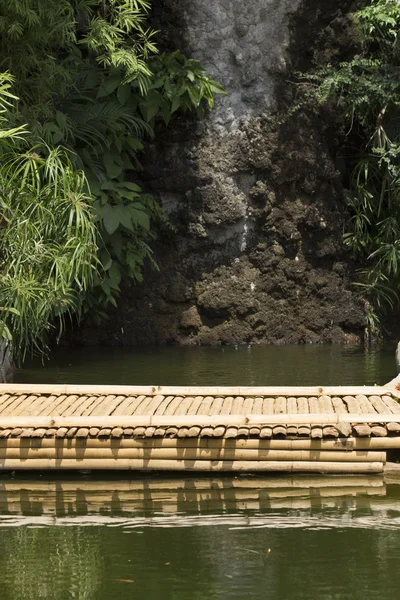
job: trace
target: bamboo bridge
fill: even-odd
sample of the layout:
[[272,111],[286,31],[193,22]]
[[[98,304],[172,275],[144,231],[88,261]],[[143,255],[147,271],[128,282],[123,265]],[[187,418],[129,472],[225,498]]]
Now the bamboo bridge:
[[399,380],[395,379],[385,386],[315,387],[193,387],[0,384],[0,470],[108,470],[223,472],[260,472],[353,473],[375,474],[384,472],[388,451],[400,449],[400,399]]

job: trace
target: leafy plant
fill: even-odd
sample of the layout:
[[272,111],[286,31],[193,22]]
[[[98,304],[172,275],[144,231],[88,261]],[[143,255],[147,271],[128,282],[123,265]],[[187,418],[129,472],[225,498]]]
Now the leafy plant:
[[161,209],[134,181],[134,171],[140,169],[139,157],[147,138],[153,137],[156,123],[167,125],[177,111],[196,110],[199,117],[204,115],[204,104],[212,108],[215,94],[223,92],[222,88],[208,76],[196,60],[186,58],[179,52],[159,55],[155,42],[156,32],[147,26],[147,17],[150,6],[149,0],[9,0],[2,9],[0,21],[0,64],[18,77],[16,90],[19,98],[14,124],[28,123],[32,141],[45,156],[48,149],[61,145],[69,155],[72,167],[85,172],[92,194],[96,197],[97,225],[100,233],[99,256],[103,266],[102,276],[97,277],[96,295],[88,295],[88,305],[95,317],[104,316],[104,307],[110,302],[115,304],[121,281],[127,278],[140,281],[143,262],[151,257],[151,221],[165,218]]
[[347,166],[351,173],[347,198],[349,214],[349,228],[343,237],[348,250],[365,266],[360,270],[358,285],[363,297],[368,299],[370,320],[376,330],[379,316],[398,307],[400,287],[400,46],[400,4],[395,0],[373,0],[354,15],[359,41],[359,53],[350,60],[317,68],[313,74],[304,76],[308,96],[321,102],[334,104],[347,122],[348,156]]
[[48,333],[58,324],[59,333],[63,330],[66,320],[81,311],[85,293],[94,285],[94,277],[98,272],[97,244],[98,236],[92,206],[93,200],[87,190],[87,181],[83,172],[74,169],[67,153],[60,147],[56,149],[46,148],[46,152],[42,154],[42,147],[30,147],[22,142],[27,133],[25,127],[7,128],[6,113],[11,107],[11,101],[17,99],[10,92],[12,78],[7,74],[0,74],[0,330],[0,336],[12,342],[14,356],[18,359],[24,358],[26,352],[45,349]]

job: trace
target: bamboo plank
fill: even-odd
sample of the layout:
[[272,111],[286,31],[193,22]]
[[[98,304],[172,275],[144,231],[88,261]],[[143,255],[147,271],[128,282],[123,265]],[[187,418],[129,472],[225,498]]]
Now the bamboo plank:
[[229,439],[232,438],[237,438],[238,434],[238,428],[236,427],[228,426],[225,433],[225,438]]
[[334,410],[337,414],[347,414],[347,410],[345,405],[342,399],[338,397],[332,397],[332,403]]
[[213,397],[209,396],[206,396],[203,400],[197,411],[197,415],[207,415],[212,403]]
[[381,397],[382,402],[389,408],[390,412],[395,413],[400,413],[400,403],[389,396],[386,395]]
[[250,436],[259,437],[261,431],[260,427],[254,427],[256,426],[252,427],[251,427],[249,431]]
[[322,427],[318,426],[312,426],[311,429],[310,437],[313,439],[322,439],[323,435],[323,431]]
[[[106,443],[113,448],[194,448],[200,447],[213,448],[228,448],[273,450],[274,449],[284,450],[347,451],[355,449],[364,450],[370,450],[378,448],[377,439],[345,438],[337,440],[329,440],[313,441],[309,439],[284,440],[238,439],[228,439],[224,438],[220,440],[208,439],[188,439],[184,441],[176,439],[159,438],[150,440],[142,439],[127,439],[103,441],[92,437],[86,440],[85,447],[103,448]],[[0,448],[27,448],[31,447],[31,441],[20,438],[14,438],[0,444]],[[41,443],[42,447],[50,448],[61,445],[58,440],[50,439],[43,439]],[[389,437],[379,440],[385,446],[392,441],[400,443],[400,436],[397,438]],[[68,441],[68,447],[81,446],[81,442],[77,442],[73,439]],[[89,429],[90,435],[96,436],[99,431],[96,427],[92,435]]]
[[26,397],[26,399],[13,410],[13,416],[21,415],[22,416],[35,416],[35,408],[42,406],[44,401],[45,397],[41,396],[32,395]]
[[[287,400],[287,410],[288,414],[297,414],[297,402],[296,397],[288,397]],[[298,432],[298,428],[297,425],[290,425],[287,429],[287,435],[290,436],[296,436]]]
[[145,396],[136,406],[134,410],[132,412],[136,415],[140,415],[144,414],[147,408],[151,403],[153,399],[153,396]]
[[285,414],[287,411],[287,406],[286,408],[287,401],[285,396],[279,396],[275,399],[274,408],[274,414]]
[[191,407],[191,414],[198,414],[198,411],[202,403],[203,399],[203,397],[201,396],[196,396],[194,399],[194,401]]
[[400,433],[400,423],[396,422],[397,423],[388,423],[387,422],[386,427],[389,432],[396,433]]
[[[224,400],[220,412],[220,414],[224,414],[229,415],[231,412],[233,404],[233,400],[234,400],[232,396],[227,396]],[[261,408],[260,412],[262,412],[262,405]]]
[[242,408],[240,412],[240,414],[247,414],[251,413],[253,408],[254,402],[254,398],[252,397],[246,397],[244,400]]
[[149,415],[155,414],[157,410],[160,406],[164,400],[165,397],[162,395],[157,395],[152,398],[152,400],[143,412],[142,414]]
[[316,414],[320,414],[321,412],[319,403],[317,398],[315,397],[312,397],[308,398],[309,409],[309,413]]
[[384,413],[388,412],[387,408],[385,404],[382,400],[380,396],[376,395],[372,395],[369,399],[371,403],[374,407],[377,412],[380,413]]
[[0,428],[19,427],[51,427],[74,426],[119,426],[123,427],[136,426],[163,426],[168,425],[183,426],[187,425],[194,426],[207,426],[220,425],[247,426],[273,425],[280,426],[294,424],[294,425],[309,424],[324,426],[329,425],[337,425],[343,422],[359,424],[363,423],[380,424],[398,421],[398,415],[393,413],[367,414],[330,414],[284,414],[262,415],[251,414],[245,415],[169,415],[136,415],[105,416],[101,415],[79,416],[49,416],[45,417],[35,416],[10,416],[0,417]]
[[58,397],[54,395],[49,395],[51,396],[46,396],[46,400],[43,404],[42,408],[38,411],[38,416],[46,416],[53,413],[56,405],[57,405],[58,401]]
[[242,406],[243,408],[244,398],[241,396],[238,396],[234,397],[231,414],[241,414]]
[[10,395],[8,399],[4,406],[2,407],[1,416],[7,416],[10,414],[12,414],[13,408],[19,404],[21,400],[26,398],[26,395],[20,396],[22,395]]
[[[137,437],[144,437],[146,429],[146,427],[135,427],[133,433],[134,436]],[[177,432],[177,428],[175,427],[173,427],[175,435]],[[168,428],[167,432],[166,430],[166,436],[168,433],[170,428]],[[100,434],[104,430],[100,431],[99,436],[102,435]]]
[[[69,414],[77,416],[83,415],[82,414],[86,406],[89,399],[87,396],[77,396],[77,400],[74,405],[69,408]],[[43,405],[45,409],[49,406],[48,401],[44,401]],[[42,410],[39,414],[37,415],[42,414]]]
[[83,407],[82,405],[81,415],[79,416],[89,416],[92,412],[95,407],[99,402],[99,396],[94,396],[90,395],[92,396],[88,396],[88,398],[84,405]]
[[124,398],[121,403],[117,406],[113,412],[113,416],[117,416],[126,414],[130,414],[129,411],[129,406],[131,405],[134,398],[136,399],[136,397],[128,396],[124,396]]
[[54,469],[87,469],[94,470],[98,469],[129,470],[142,470],[205,471],[218,472],[222,471],[235,472],[254,472],[258,471],[265,472],[283,472],[328,473],[383,473],[383,462],[365,463],[328,462],[286,461],[219,461],[195,460],[191,461],[179,460],[113,459],[84,459],[79,461],[72,459],[33,459],[26,461],[19,459],[5,459],[0,468],[4,470],[24,470],[28,468],[32,470],[37,469],[41,470]]
[[101,448],[85,448],[77,447],[55,448],[31,447],[21,455],[20,448],[0,449],[0,461],[11,459],[20,459],[26,461],[41,459],[54,459],[59,458],[80,460],[87,459],[122,459],[191,460],[260,461],[283,461],[358,462],[386,462],[386,451],[352,451],[348,452],[332,451],[261,450],[220,448],[120,448],[116,450],[107,445]]
[[330,437],[338,438],[339,436],[339,432],[335,427],[331,426],[326,426],[322,428],[322,430],[323,438]]
[[184,415],[188,413],[189,413],[190,408],[195,398],[191,397],[185,397],[187,398],[183,398],[183,399],[175,412],[175,414],[180,415]]
[[107,413],[109,416],[113,415],[119,406],[121,405],[125,398],[125,396],[119,395],[121,396],[116,396],[115,395],[114,400],[110,401],[107,411]]
[[57,399],[56,404],[53,411],[50,413],[53,415],[57,415],[61,416],[62,415],[65,408],[69,406],[71,402],[74,397],[73,395],[60,395]]
[[238,428],[238,438],[239,436],[244,437],[248,437],[249,433],[249,428],[247,427],[243,427],[243,426]]
[[282,425],[278,425],[273,427],[273,436],[286,436],[287,432],[287,431],[286,427]]
[[262,427],[260,433],[260,438],[263,439],[271,438],[273,433],[273,431],[271,427]]
[[39,416],[43,413],[46,408],[50,403],[55,404],[49,399],[51,398],[55,399],[55,396],[37,396],[37,401],[31,404],[30,410],[30,414],[35,414],[35,416]]
[[[164,436],[166,432],[165,428],[157,427],[155,431],[155,436]],[[199,430],[200,433],[200,428],[198,428]],[[127,431],[125,428],[125,432]]]
[[203,427],[200,433],[200,437],[209,437],[213,436],[214,427]]
[[[308,399],[304,397],[300,397],[298,398],[297,399],[297,412],[305,414],[305,413],[309,413],[309,406]],[[311,430],[311,426],[306,424],[298,426],[298,435],[300,436],[309,437],[310,435]]]
[[115,395],[111,395],[101,396],[99,397],[99,401],[94,405],[92,410],[89,416],[93,416],[108,415],[108,405],[115,397]]
[[214,428],[212,436],[216,438],[221,437],[225,434],[226,428],[223,426],[218,426]]
[[[82,397],[83,396],[77,395],[68,396],[70,401],[69,404],[62,412],[63,416],[72,416],[80,405]],[[83,399],[86,398],[84,395]]]
[[[179,428],[177,435],[178,438],[185,438],[188,436],[189,428],[187,427],[183,427]],[[200,431],[199,432],[200,434]]]
[[360,405],[363,413],[376,413],[375,409],[373,405],[368,399],[365,395],[357,395],[356,398]]
[[190,438],[195,438],[199,436],[201,431],[201,428],[199,427],[191,427],[188,430],[188,434],[186,435]]
[[263,399],[263,405],[262,414],[273,414],[274,412],[274,407],[275,399],[271,397],[267,397]]
[[213,400],[208,411],[209,416],[210,415],[217,415],[219,414],[223,404],[223,398],[221,397],[217,397],[213,399]]
[[354,396],[349,396],[349,395],[343,397],[343,401],[347,407],[349,413],[352,413],[357,414],[355,413],[361,414],[362,412],[361,406]]
[[323,395],[334,396],[354,396],[358,394],[371,395],[385,395],[394,393],[391,388],[384,386],[310,386],[306,387],[296,386],[260,386],[256,387],[230,386],[196,386],[149,386],[95,385],[59,384],[19,384],[7,383],[0,385],[0,394],[63,394],[68,395],[73,394],[96,395],[142,395],[147,396],[159,394],[163,395],[182,396],[212,395],[223,396],[269,396],[273,397],[284,396],[319,396]]
[[2,394],[0,397],[0,415],[3,409],[6,404],[6,402],[10,397],[10,395],[8,394]]
[[252,408],[252,412],[256,414],[261,414],[263,411],[263,398],[261,397],[256,397],[254,400],[253,406]]
[[387,431],[386,427],[383,427],[379,425],[376,425],[371,427],[371,435],[375,436],[376,437],[386,437],[387,435]]
[[367,437],[371,435],[371,427],[367,425],[363,425],[359,424],[360,425],[355,424],[357,425],[353,425],[353,429],[357,435],[362,437],[366,436]]

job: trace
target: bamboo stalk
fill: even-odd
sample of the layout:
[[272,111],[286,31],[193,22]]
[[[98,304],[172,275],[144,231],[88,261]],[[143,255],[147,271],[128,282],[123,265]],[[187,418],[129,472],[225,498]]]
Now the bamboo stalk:
[[124,427],[146,427],[171,426],[175,427],[188,426],[201,426],[205,427],[238,425],[267,424],[276,424],[283,425],[292,424],[337,425],[341,423],[387,423],[399,421],[399,415],[395,413],[347,414],[325,413],[327,414],[285,414],[211,415],[143,415],[131,416],[127,415],[115,416],[12,416],[0,417],[0,428],[6,429],[11,428],[48,428],[75,427],[88,428],[98,426],[103,428]]
[[304,387],[296,386],[262,386],[258,387],[252,386],[209,386],[205,387],[199,386],[156,386],[92,385],[68,384],[17,384],[7,383],[0,385],[0,394],[56,394],[111,395],[140,395],[151,396],[156,395],[191,396],[252,396],[256,397],[263,396],[339,396],[364,394],[365,395],[380,395],[388,393],[389,388],[385,386],[308,386]]
[[78,461],[74,459],[33,459],[29,460],[13,459],[5,459],[2,463],[0,469],[5,470],[44,470],[53,469],[104,470],[111,469],[115,470],[164,471],[244,472],[292,472],[335,473],[383,473],[383,462],[318,462],[296,461],[221,461],[197,460],[187,461],[179,460],[105,459],[85,459]]
[[400,435],[391,437],[371,438],[340,438],[336,440],[286,439],[263,439],[223,438],[219,439],[213,438],[172,438],[128,439],[120,438],[116,439],[110,438],[72,438],[67,440],[63,438],[16,438],[0,439],[0,451],[5,448],[17,448],[26,449],[31,447],[50,448],[110,448],[114,450],[129,448],[176,448],[181,449],[188,448],[243,449],[288,450],[340,451],[345,452],[353,450],[372,450],[394,448],[400,448]]
[[298,450],[274,450],[226,449],[222,450],[202,448],[163,448],[159,449],[149,448],[132,448],[115,450],[107,448],[88,448],[84,449],[76,448],[33,448],[21,450],[17,448],[0,450],[0,468],[2,462],[11,459],[20,459],[28,463],[32,460],[47,459],[73,459],[79,462],[84,459],[94,459],[98,460],[109,459],[122,460],[126,459],[163,460],[181,460],[185,461],[202,460],[243,461],[309,461],[332,462],[386,462],[386,452],[360,450],[347,452]]

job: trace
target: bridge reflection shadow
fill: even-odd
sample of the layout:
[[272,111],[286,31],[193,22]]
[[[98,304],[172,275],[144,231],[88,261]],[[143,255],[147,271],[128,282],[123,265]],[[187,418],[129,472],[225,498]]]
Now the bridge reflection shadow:
[[199,515],[219,515],[241,512],[260,512],[283,509],[297,509],[301,510],[335,508],[374,508],[375,499],[381,501],[386,494],[386,487],[382,476],[376,475],[366,476],[328,476],[264,477],[187,477],[183,478],[169,477],[137,477],[120,481],[109,477],[101,479],[84,478],[35,480],[31,479],[9,479],[0,481],[0,524],[9,522],[9,517],[40,517],[43,522],[54,524],[54,518],[74,519],[77,525],[83,517],[94,523],[110,522],[117,517],[128,519],[138,516]]

